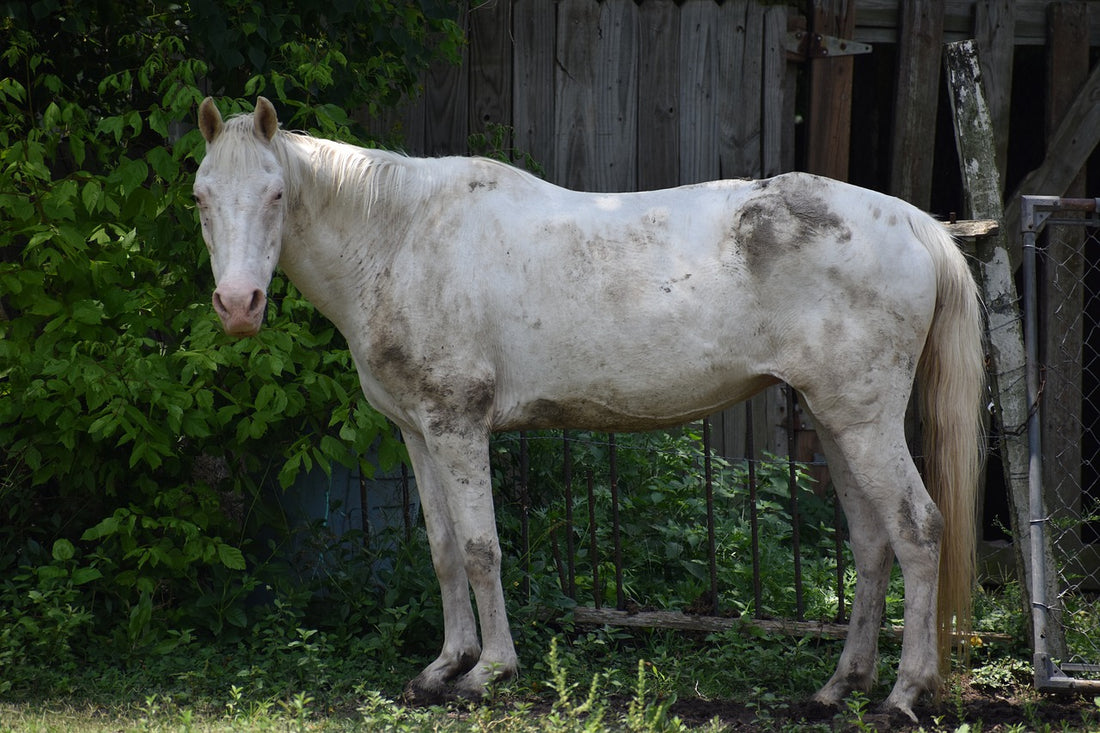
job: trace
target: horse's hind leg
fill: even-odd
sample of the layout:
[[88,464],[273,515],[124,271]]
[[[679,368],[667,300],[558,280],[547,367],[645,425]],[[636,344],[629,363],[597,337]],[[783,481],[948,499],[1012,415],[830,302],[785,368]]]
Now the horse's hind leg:
[[875,681],[879,633],[886,592],[893,564],[894,555],[874,507],[857,487],[843,456],[827,431],[821,430],[818,435],[822,442],[837,495],[847,518],[851,546],[857,574],[857,581],[845,643],[837,668],[831,679],[814,696],[815,701],[838,706],[848,694],[854,691],[868,692]]
[[[857,584],[857,599],[852,622],[868,625],[881,615],[870,607],[881,602],[887,570],[886,556],[881,541],[870,536],[877,530],[885,535],[901,566],[905,588],[904,636],[897,681],[885,704],[915,718],[912,708],[922,694],[936,690],[939,682],[939,652],[936,613],[939,549],[943,525],[942,515],[930,498],[909,453],[903,429],[904,403],[893,410],[881,405],[878,411],[859,420],[844,412],[842,422],[833,416],[817,414],[819,425],[832,436],[833,450],[841,456],[849,484],[845,510],[854,509],[859,517],[853,520],[853,544],[860,543],[865,556],[856,572],[870,573],[869,586],[861,592],[865,579],[860,575]],[[868,650],[871,630],[857,628],[851,651],[846,647],[837,677],[845,677],[844,663],[861,670],[875,658]],[[836,678],[819,693],[823,699],[836,699],[846,684]],[[866,528],[858,541],[855,524]]]

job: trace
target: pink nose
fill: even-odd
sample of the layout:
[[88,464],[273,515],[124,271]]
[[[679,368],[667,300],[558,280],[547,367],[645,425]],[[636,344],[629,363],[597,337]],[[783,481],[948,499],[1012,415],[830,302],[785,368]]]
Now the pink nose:
[[243,337],[255,335],[260,330],[266,306],[266,295],[260,288],[220,287],[213,294],[213,306],[221,321],[225,332],[232,336]]

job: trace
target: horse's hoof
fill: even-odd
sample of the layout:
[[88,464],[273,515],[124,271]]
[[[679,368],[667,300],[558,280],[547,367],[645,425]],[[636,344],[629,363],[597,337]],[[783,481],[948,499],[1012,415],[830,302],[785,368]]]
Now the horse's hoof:
[[901,727],[911,724],[919,724],[920,720],[910,706],[904,706],[893,704],[887,701],[876,707],[875,712],[876,716],[885,719],[891,725],[890,729]]
[[407,683],[403,693],[403,699],[408,705],[423,707],[441,705],[453,699],[454,695],[446,684],[428,681],[418,677]]

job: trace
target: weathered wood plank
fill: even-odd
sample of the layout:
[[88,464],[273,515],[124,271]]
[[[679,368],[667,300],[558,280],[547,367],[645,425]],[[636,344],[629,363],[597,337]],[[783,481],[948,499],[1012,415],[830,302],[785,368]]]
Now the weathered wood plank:
[[638,73],[638,7],[633,0],[603,0],[599,6],[600,15],[595,54],[596,58],[595,153],[592,191],[631,191],[637,188],[637,141]]
[[[1002,229],[996,234],[977,241],[977,279],[986,309],[989,375],[994,397],[994,416],[1000,442],[1000,456],[1008,489],[1014,550],[1023,597],[1023,608],[1030,621],[1032,608],[1030,583],[1033,561],[1049,563],[1049,554],[1041,558],[1032,558],[1028,478],[1029,454],[1025,429],[1030,412],[1026,392],[1026,365],[1019,300],[1007,251],[1008,233]],[[970,216],[1002,219],[1001,180],[996,167],[991,118],[985,102],[976,45],[972,40],[947,44],[944,58],[965,192]],[[1056,583],[1056,573],[1047,572],[1048,582]]]
[[[810,95],[807,152],[807,171],[846,181],[848,176],[850,141],[853,59],[849,56],[813,59],[810,63]],[[855,0],[812,0],[811,31],[848,40],[853,37],[855,25]]]
[[638,187],[644,191],[675,186],[679,183],[679,149],[678,145],[680,104],[679,93],[679,9],[675,4],[663,2],[647,2],[640,5],[639,25],[640,39],[638,96]]
[[[445,62],[435,62],[427,72],[420,107],[415,113],[421,117],[410,122],[410,131],[420,126],[421,149],[417,153],[430,156],[465,154],[469,130],[469,88],[470,58],[468,48],[462,51],[462,63],[458,66]],[[465,28],[468,21],[468,10],[463,9],[460,22]]]
[[898,55],[898,64],[890,170],[890,193],[911,203],[925,211],[930,207],[934,157],[928,153],[934,149],[939,89],[943,27],[944,0],[929,0],[925,2],[902,2]]
[[717,151],[718,141],[718,97],[716,89],[718,64],[719,6],[712,0],[686,0],[680,8],[680,52],[679,56],[680,90],[680,139],[679,143],[680,183],[685,184],[717,179],[720,174]]
[[519,151],[531,155],[535,161],[542,165],[549,180],[556,181],[554,134],[555,110],[555,50],[556,46],[555,5],[541,0],[515,0],[513,7],[513,19],[512,36],[514,44],[513,63],[513,122],[515,146]]
[[716,90],[718,101],[718,142],[719,178],[761,177],[761,102],[763,63],[763,9],[757,2],[750,0],[727,0],[719,8],[718,63]]
[[557,63],[556,76],[557,102],[555,113],[555,183],[579,190],[594,190],[597,183],[595,171],[597,141],[596,136],[597,57],[595,52],[598,47],[600,27],[600,4],[591,0],[561,0],[558,5],[557,34]]
[[[898,0],[858,0],[857,12],[856,40],[869,43],[898,43]],[[1050,0],[1016,0],[1014,34],[1016,45],[1041,46],[1047,44],[1047,10]],[[975,0],[946,0],[944,32],[945,41],[955,41],[973,38]],[[1093,13],[1089,18],[1086,28],[1091,46],[1100,46],[1100,14]]]
[[999,233],[1000,225],[998,220],[990,219],[982,219],[980,220],[963,220],[951,223],[946,223],[944,225],[953,236],[960,238],[978,238],[991,236]]
[[[469,80],[470,94],[468,129],[472,133],[485,132],[489,124],[512,126],[512,88],[511,77],[513,61],[511,33],[512,25],[512,4],[507,2],[476,5],[469,13],[469,56],[477,62],[471,63]],[[507,139],[506,144],[510,145],[512,141]]]
[[1015,9],[1014,0],[978,0],[975,4],[975,24],[974,33],[982,75],[983,87],[993,126],[997,169],[1004,181],[1006,168],[1013,68]]
[[785,41],[787,22],[787,6],[770,5],[765,9],[762,23],[763,47],[761,130],[761,177],[771,177],[788,169],[784,159],[784,152],[788,145],[788,138],[793,152],[794,127],[794,114],[786,116],[788,98],[793,98],[793,85],[788,89],[788,80]]

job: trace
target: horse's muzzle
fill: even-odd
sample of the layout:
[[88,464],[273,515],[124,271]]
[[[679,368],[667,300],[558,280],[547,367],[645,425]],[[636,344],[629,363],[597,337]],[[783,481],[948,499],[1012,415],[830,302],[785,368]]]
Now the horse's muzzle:
[[266,308],[266,294],[260,288],[218,287],[212,297],[213,306],[221,321],[225,332],[229,335],[241,338],[256,335],[260,329]]

